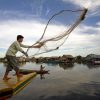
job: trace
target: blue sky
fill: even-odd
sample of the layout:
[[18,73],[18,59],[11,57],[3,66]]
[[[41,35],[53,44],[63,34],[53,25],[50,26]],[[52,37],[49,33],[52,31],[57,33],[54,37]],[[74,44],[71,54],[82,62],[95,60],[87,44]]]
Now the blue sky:
[[[30,45],[40,38],[43,32],[45,26],[50,17],[54,14],[62,10],[67,9],[75,10],[79,9],[83,9],[83,7],[87,7],[89,10],[87,14],[86,18],[71,34],[71,35],[66,42],[59,50],[49,53],[41,55],[39,56],[56,56],[66,54],[71,54],[74,56],[80,55],[85,56],[90,53],[99,54],[100,49],[99,45],[100,41],[100,10],[99,12],[100,6],[100,0],[90,0],[86,1],[82,0],[0,0],[0,46],[0,53],[1,57],[4,57],[7,49],[12,42],[15,41],[17,35],[20,34],[24,35],[25,36],[25,40],[24,43]],[[61,15],[54,18],[49,27],[47,31],[48,31],[46,36],[44,37],[47,38],[51,36],[50,34],[52,33],[52,37],[56,35],[55,33],[63,32],[69,24],[69,23],[73,23],[74,20],[78,17],[80,13],[73,13],[75,14],[69,13],[65,13]],[[29,51],[30,55],[37,51],[37,49],[33,50],[33,49]],[[52,43],[50,44],[48,44],[47,47],[53,47],[56,45],[52,45]]]

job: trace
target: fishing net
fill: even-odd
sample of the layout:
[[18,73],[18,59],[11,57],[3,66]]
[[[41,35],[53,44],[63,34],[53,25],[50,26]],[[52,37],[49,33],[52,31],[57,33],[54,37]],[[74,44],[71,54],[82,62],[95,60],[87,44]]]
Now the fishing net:
[[65,42],[69,36],[72,31],[78,26],[85,17],[85,15],[87,11],[87,9],[82,9],[84,10],[64,10],[60,11],[52,16],[48,21],[44,29],[43,33],[41,33],[41,37],[31,46],[35,46],[39,45],[41,47],[36,50],[32,50],[35,48],[32,49],[28,48],[26,52],[29,53],[30,51],[32,55],[31,56],[31,57],[45,53],[53,51],[59,49]]

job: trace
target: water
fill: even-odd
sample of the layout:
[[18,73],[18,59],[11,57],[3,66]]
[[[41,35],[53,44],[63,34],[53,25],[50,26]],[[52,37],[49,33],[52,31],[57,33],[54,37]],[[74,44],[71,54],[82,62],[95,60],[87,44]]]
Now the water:
[[[95,100],[100,100],[100,65],[95,66],[91,65],[76,64],[76,62],[74,65],[54,64],[42,64],[42,65],[46,67],[45,69],[50,70],[50,74],[48,74],[44,75],[45,79],[40,79],[40,77],[39,75],[34,78],[30,84],[26,86],[23,90],[16,95],[15,95],[8,100],[90,100],[88,99]],[[23,69],[40,69],[40,66],[41,64],[32,63],[27,63],[23,65],[20,67]],[[5,69],[4,65],[2,64],[1,64],[0,68],[0,74],[2,74]],[[2,68],[3,71],[1,71]]]

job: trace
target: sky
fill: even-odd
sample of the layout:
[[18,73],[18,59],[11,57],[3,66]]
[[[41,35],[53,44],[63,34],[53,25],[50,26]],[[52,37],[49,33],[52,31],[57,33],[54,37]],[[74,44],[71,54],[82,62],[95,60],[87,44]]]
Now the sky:
[[[68,9],[70,10],[74,10],[88,8],[88,12],[84,21],[82,21],[78,27],[73,31],[72,32],[67,40],[62,47],[57,50],[58,51],[53,51],[49,53],[46,53],[38,56],[57,56],[68,55],[79,56],[77,55],[85,56],[89,54],[96,54],[100,55],[100,8],[100,0],[0,0],[0,57],[5,57],[6,52],[11,43],[14,43],[12,42],[16,41],[16,36],[20,34],[24,36],[25,37],[23,43],[24,44],[28,45],[32,45],[34,43],[40,38],[43,33],[43,32],[48,20],[56,13],[62,10]],[[54,18],[49,25],[45,36],[44,39],[54,37],[58,34],[64,32],[64,30],[68,29],[69,25],[72,25],[78,17],[79,17],[80,13],[74,13],[68,12]],[[38,51],[38,49],[31,49],[29,52],[30,57],[33,54]],[[53,47],[53,48],[57,45],[52,42],[48,44],[47,43],[47,47]],[[43,48],[42,52],[44,50]]]

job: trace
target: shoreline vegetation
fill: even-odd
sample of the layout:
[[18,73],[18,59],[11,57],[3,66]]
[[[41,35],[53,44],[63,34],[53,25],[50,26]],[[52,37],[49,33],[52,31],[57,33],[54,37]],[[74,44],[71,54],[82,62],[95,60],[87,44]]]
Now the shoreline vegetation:
[[[71,55],[56,56],[48,57],[39,57],[37,58],[33,57],[29,59],[30,58],[21,57],[17,57],[17,59],[19,63],[28,62],[44,63],[58,63],[62,64],[60,63],[64,64],[79,63],[84,63],[88,64],[86,63],[91,64],[100,64],[100,55],[90,54],[85,57],[79,56],[81,55],[74,57]],[[7,60],[5,56],[4,58],[0,58],[0,62],[5,63],[7,62]]]

